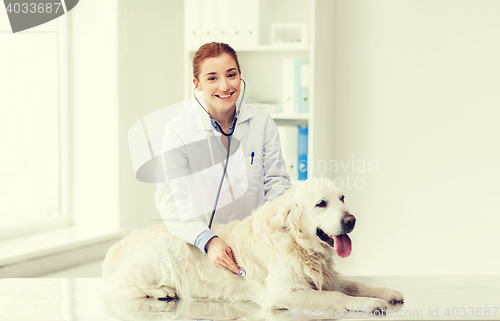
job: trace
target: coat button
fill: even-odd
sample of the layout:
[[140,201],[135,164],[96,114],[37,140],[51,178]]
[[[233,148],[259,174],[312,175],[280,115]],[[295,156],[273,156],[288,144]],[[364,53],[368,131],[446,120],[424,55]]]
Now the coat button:
[[231,220],[235,220],[236,218],[236,214],[233,213],[229,215],[229,219]]

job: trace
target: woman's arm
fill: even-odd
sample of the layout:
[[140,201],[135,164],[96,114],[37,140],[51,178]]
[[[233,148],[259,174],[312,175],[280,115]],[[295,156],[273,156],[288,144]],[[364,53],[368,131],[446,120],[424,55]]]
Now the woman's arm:
[[186,200],[182,195],[184,193],[176,193],[182,196],[174,196],[175,192],[173,192],[169,182],[165,183],[157,184],[157,190],[155,196],[156,205],[159,212],[165,225],[171,234],[180,239],[197,246],[204,252],[205,244],[200,244],[196,241],[200,235],[205,231],[210,231],[208,228],[206,223],[199,217],[195,217],[185,220],[181,219],[181,213],[187,214],[188,211],[191,212]]
[[[167,124],[163,138],[163,152],[157,165],[157,181],[163,183],[158,183],[155,198],[156,205],[167,228],[172,235],[191,244],[195,244],[198,236],[208,229],[207,224],[198,216],[193,211],[190,207],[187,201],[189,194],[188,180],[189,170],[189,162],[184,144],[173,128]],[[205,243],[199,248],[205,253]]]
[[206,244],[208,256],[211,263],[223,269],[227,269],[231,271],[237,275],[239,269],[235,263],[231,248],[222,240],[215,236],[215,237],[211,238],[207,244]]

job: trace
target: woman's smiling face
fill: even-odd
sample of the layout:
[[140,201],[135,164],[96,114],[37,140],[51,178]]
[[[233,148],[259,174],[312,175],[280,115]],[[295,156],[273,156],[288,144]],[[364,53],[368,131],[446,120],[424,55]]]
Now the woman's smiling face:
[[199,83],[197,79],[193,80],[198,89],[203,91],[205,101],[210,112],[213,116],[230,110],[234,107],[239,96],[241,83],[241,76],[238,70],[237,64],[231,56],[227,54],[222,54],[221,56],[209,58],[203,61],[200,70]]

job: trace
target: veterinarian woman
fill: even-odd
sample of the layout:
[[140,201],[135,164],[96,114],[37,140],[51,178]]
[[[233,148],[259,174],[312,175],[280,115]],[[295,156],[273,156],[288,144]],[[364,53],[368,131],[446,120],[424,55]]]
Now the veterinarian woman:
[[[203,253],[207,253],[211,263],[219,267],[238,273],[238,268],[234,261],[230,247],[210,230],[208,226],[215,204],[217,208],[213,223],[228,223],[234,219],[242,220],[260,205],[283,194],[291,185],[282,156],[278,131],[273,119],[265,112],[245,104],[242,100],[246,86],[241,77],[241,71],[235,51],[228,44],[211,42],[201,46],[195,54],[192,62],[193,70],[194,97],[180,114],[166,125],[163,138],[164,164],[167,182],[159,184],[155,197],[157,207],[167,228],[172,235],[198,247]],[[223,174],[227,156],[229,158],[226,175]],[[224,179],[219,195],[218,191],[223,175]]]

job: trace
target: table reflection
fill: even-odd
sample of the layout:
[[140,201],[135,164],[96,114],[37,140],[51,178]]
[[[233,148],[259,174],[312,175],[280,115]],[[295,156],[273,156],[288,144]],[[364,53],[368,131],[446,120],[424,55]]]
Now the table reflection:
[[[299,319],[316,320],[331,320],[357,318],[382,317],[379,313],[373,315],[364,312],[359,314],[355,312],[349,314],[344,311],[343,317],[340,310],[336,315],[335,311],[327,308],[323,310],[310,311],[296,310],[275,310],[263,309],[257,304],[251,301],[243,302],[218,301],[200,300],[173,300],[163,301],[151,298],[147,298],[124,300],[115,300],[104,297],[105,314],[111,317],[126,320],[243,320],[295,320]],[[396,312],[402,308],[402,304],[389,306],[389,308],[392,312]]]

